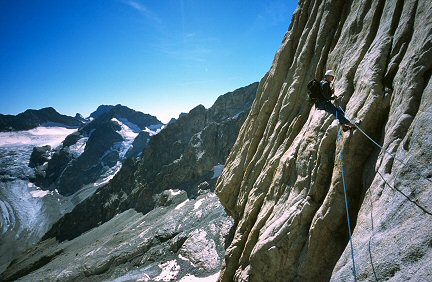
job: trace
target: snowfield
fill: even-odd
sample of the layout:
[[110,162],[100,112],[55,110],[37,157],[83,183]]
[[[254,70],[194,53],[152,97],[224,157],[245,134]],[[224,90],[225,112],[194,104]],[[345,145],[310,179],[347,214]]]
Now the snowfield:
[[76,131],[76,129],[71,129],[60,127],[38,127],[31,130],[26,131],[8,132],[0,132],[0,146],[21,145],[27,145],[38,146],[49,145],[52,147],[57,147],[64,140],[66,136]]
[[222,173],[224,166],[225,165],[219,164],[215,166],[214,165],[213,170],[214,173],[211,179],[214,179],[219,177]]
[[39,240],[50,227],[56,221],[65,213],[70,211],[73,207],[72,202],[53,191],[42,191],[27,180],[33,175],[33,170],[27,166],[34,146],[49,145],[53,148],[59,146],[66,136],[77,130],[59,127],[39,127],[28,131],[6,132],[0,132],[0,231],[0,273],[4,270],[14,257]]
[[127,152],[132,146],[133,142],[140,132],[143,131],[149,133],[149,136],[153,136],[159,133],[165,126],[164,124],[151,125],[143,130],[140,129],[139,126],[131,122],[125,118],[113,118],[110,120],[116,123],[122,128],[117,132],[123,137],[124,141],[116,143],[114,148],[120,152],[120,160],[124,160]]

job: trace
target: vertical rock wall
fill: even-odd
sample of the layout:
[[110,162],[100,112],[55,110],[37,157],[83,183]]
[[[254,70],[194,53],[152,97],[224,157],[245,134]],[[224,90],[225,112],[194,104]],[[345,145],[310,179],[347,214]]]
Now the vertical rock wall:
[[[432,281],[432,200],[432,84],[430,80],[432,68],[432,2],[425,0],[373,0],[354,1],[332,0],[306,0],[300,2],[287,33],[269,71],[260,83],[256,100],[233,148],[217,185],[217,192],[223,204],[235,221],[235,233],[227,253],[219,281],[348,281],[352,279],[352,266],[339,155],[343,148],[343,164],[347,188],[358,281],[392,280]],[[309,104],[306,95],[306,84],[313,77],[321,78],[326,69],[334,69],[336,74],[335,94],[344,96],[339,103],[346,111],[349,118],[362,120],[361,128],[376,141],[383,145],[384,151],[376,146],[359,131],[343,133],[339,146],[337,140],[337,123],[333,117]]]

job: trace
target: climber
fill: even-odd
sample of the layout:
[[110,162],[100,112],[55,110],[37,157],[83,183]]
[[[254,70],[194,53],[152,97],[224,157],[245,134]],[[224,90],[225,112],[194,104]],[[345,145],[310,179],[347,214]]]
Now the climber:
[[327,70],[324,78],[320,83],[321,93],[321,97],[315,101],[315,107],[320,110],[324,110],[329,113],[333,114],[334,116],[338,118],[340,124],[341,124],[343,131],[347,131],[351,129],[355,129],[357,127],[345,118],[343,111],[330,102],[330,100],[334,100],[339,97],[334,95],[334,90],[331,84],[334,79],[334,70]]

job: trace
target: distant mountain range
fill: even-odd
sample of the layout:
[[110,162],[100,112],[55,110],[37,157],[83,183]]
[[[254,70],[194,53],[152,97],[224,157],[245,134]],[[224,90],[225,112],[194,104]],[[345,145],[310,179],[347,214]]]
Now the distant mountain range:
[[24,112],[17,115],[6,115],[0,114],[0,131],[12,131],[27,130],[32,129],[36,127],[45,125],[48,126],[59,126],[71,128],[78,128],[82,125],[84,121],[79,114],[75,117],[59,114],[53,107],[41,108],[43,109],[37,110],[29,109]]
[[[135,161],[129,160],[125,161],[122,168],[109,184],[95,194],[78,205],[74,210],[59,221],[44,237],[48,238],[54,236],[61,240],[72,239],[86,231],[112,218],[116,214],[132,208],[140,212],[147,213],[157,205],[157,198],[163,191],[176,188],[185,191],[189,198],[195,198],[204,191],[213,191],[217,178],[222,170],[226,159],[236,139],[241,126],[246,118],[255,97],[258,82],[221,96],[216,101],[213,106],[208,109],[201,105],[197,106],[187,114],[181,115],[177,121],[169,124],[158,134],[150,139],[148,146],[143,152],[141,158]],[[97,211],[93,212],[91,217],[82,218],[96,207],[101,207]],[[114,198],[118,200],[111,201]]]
[[[155,117],[129,108],[121,105],[111,106],[103,105],[90,115],[90,121],[82,125],[77,131],[66,137],[60,148],[52,148],[45,146],[35,148],[30,159],[30,165],[36,168],[34,183],[41,188],[53,190],[57,189],[61,195],[70,195],[81,189],[84,185],[93,184],[109,178],[114,173],[120,169],[122,161],[127,157],[136,157],[144,148],[147,144],[151,135],[155,133],[165,125]],[[141,138],[135,139],[141,132]],[[131,148],[135,149],[129,152]]]
[[[35,147],[32,165],[40,174],[35,180],[37,186],[57,190],[63,195],[79,194],[89,189],[83,188],[86,184],[105,183],[97,191],[78,203],[72,211],[64,215],[44,236],[44,241],[15,261],[6,272],[0,275],[0,279],[12,280],[23,276],[30,281],[45,279],[73,280],[78,277],[90,277],[94,281],[112,280],[117,276],[132,281],[146,276],[155,281],[166,280],[166,276],[160,269],[165,268],[182,270],[171,274],[171,280],[185,281],[194,275],[201,277],[213,276],[220,268],[224,253],[224,246],[229,241],[231,223],[212,191],[234,143],[255,99],[258,82],[218,97],[212,108],[206,109],[202,104],[164,125],[154,117],[137,112],[120,105],[114,106],[103,105],[90,115],[90,120],[77,131],[67,137],[59,148]],[[90,249],[85,251],[76,247],[83,244]],[[73,253],[74,260],[63,259]],[[79,266],[85,264],[91,272]],[[49,239],[53,237],[64,243]]]

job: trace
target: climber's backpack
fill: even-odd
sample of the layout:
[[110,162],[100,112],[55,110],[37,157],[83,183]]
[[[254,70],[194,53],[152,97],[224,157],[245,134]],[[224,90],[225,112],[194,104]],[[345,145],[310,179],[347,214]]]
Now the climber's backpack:
[[307,84],[309,99],[312,102],[316,102],[321,98],[323,98],[321,91],[321,88],[320,83],[318,80],[314,79]]

